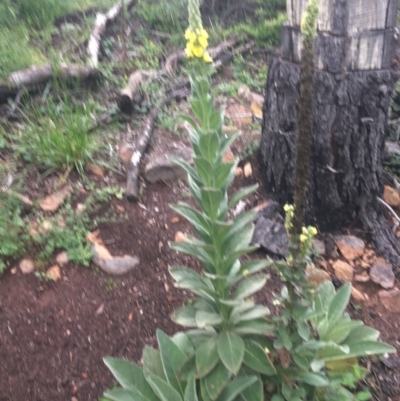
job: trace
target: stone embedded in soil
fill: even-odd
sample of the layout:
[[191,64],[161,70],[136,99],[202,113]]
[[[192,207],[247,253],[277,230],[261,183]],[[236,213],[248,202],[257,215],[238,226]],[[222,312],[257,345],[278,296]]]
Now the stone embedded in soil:
[[79,203],[76,205],[75,212],[77,216],[81,216],[84,212],[86,209],[86,205],[82,203]]
[[279,256],[286,256],[288,252],[289,239],[285,228],[283,219],[279,212],[280,206],[275,202],[271,202],[268,206],[262,209],[257,215],[255,219],[255,227],[251,243],[260,245],[265,250]]
[[308,283],[313,283],[317,286],[321,284],[326,281],[330,281],[330,276],[328,272],[324,270],[316,268],[314,265],[308,265],[305,272],[306,272]]
[[252,167],[250,162],[248,162],[244,165],[243,169],[244,175],[246,178],[251,176],[252,174]]
[[43,211],[54,212],[56,211],[68,196],[71,192],[71,188],[69,186],[65,186],[60,190],[42,199],[39,204],[40,207]]
[[335,242],[340,252],[344,258],[348,261],[352,261],[358,258],[363,255],[365,248],[364,241],[357,237],[350,235],[344,235],[335,237]]
[[53,229],[53,227],[52,223],[48,220],[44,220],[40,225],[38,229],[38,230],[40,234],[44,234]]
[[381,302],[388,311],[394,313],[400,313],[400,290],[396,288],[397,289],[389,290],[390,291],[383,290],[379,291],[378,295]]
[[56,257],[56,261],[58,265],[63,266],[69,263],[69,259],[66,251],[61,251]]
[[230,162],[234,160],[235,158],[235,157],[230,147],[229,146],[225,153],[222,159],[222,161],[226,163],[226,162]]
[[317,239],[314,238],[312,241],[312,248],[316,255],[319,256],[324,256],[326,252],[326,249],[324,241]]
[[345,262],[340,260],[338,260],[333,263],[332,268],[334,269],[335,275],[341,282],[351,282],[353,278],[353,274],[354,270],[352,266]]
[[360,291],[354,287],[352,287],[351,290],[351,296],[352,296],[354,300],[363,302],[367,300],[366,295],[364,294]]
[[241,125],[249,125],[252,123],[252,119],[253,113],[245,106],[241,104],[237,103],[233,100],[230,100],[228,106],[225,110],[225,117],[226,117],[231,120],[236,124]]
[[391,206],[396,207],[400,206],[400,195],[398,190],[389,186],[385,185],[384,188],[383,198],[386,203]]
[[365,272],[363,273],[354,275],[354,281],[359,282],[360,282],[364,283],[369,281],[370,280],[370,276],[366,273]]
[[96,164],[92,163],[87,163],[85,167],[85,171],[88,173],[90,173],[100,178],[103,178],[104,176],[104,171],[102,167]]
[[185,160],[187,162],[191,162],[193,153],[191,149],[182,147],[175,149],[169,153],[164,154],[157,156],[153,156],[152,160],[145,166],[145,176],[148,181],[152,183],[160,181],[174,181],[179,179],[183,179],[187,177],[187,173],[179,166],[172,162],[169,158],[171,157]]
[[381,261],[377,261],[372,267],[370,271],[370,276],[372,281],[386,289],[393,288],[395,280],[395,276],[393,272],[392,266],[387,263]]
[[175,235],[175,242],[187,242],[187,238],[185,234],[183,232],[179,231],[177,231]]
[[19,266],[19,267],[23,274],[28,274],[32,273],[35,269],[34,262],[30,259],[24,259],[20,261]]
[[244,173],[242,168],[241,167],[237,167],[235,171],[235,176],[243,176]]
[[55,265],[51,267],[46,271],[46,276],[50,278],[54,281],[57,281],[61,279],[61,274],[60,267],[57,265]]
[[117,275],[121,275],[126,273],[130,271],[139,264],[139,260],[137,257],[129,255],[119,256],[114,257],[110,253],[99,238],[99,230],[88,234],[87,239],[92,245],[93,258],[93,262],[104,271],[110,274]]

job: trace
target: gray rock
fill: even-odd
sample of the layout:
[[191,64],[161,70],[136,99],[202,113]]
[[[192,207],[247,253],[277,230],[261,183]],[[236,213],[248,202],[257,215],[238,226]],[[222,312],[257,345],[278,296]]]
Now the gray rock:
[[386,141],[385,144],[385,150],[384,157],[385,159],[389,159],[392,157],[399,156],[400,154],[400,146],[395,142],[390,141]]
[[319,256],[324,256],[326,253],[326,249],[324,241],[317,239],[314,238],[312,241],[312,248],[316,255]]
[[130,271],[139,264],[139,260],[137,257],[131,256],[126,255],[121,257],[105,257],[101,253],[101,248],[95,244],[92,244],[93,259],[92,259],[95,264],[107,273],[115,275],[121,275],[126,273]]
[[400,313],[400,290],[396,289],[394,289],[389,291],[383,290],[379,291],[379,298],[382,303],[387,310],[393,313]]
[[155,157],[146,165],[145,170],[145,177],[149,182],[154,183],[160,181],[174,181],[180,179],[186,178],[187,174],[182,168],[171,161],[170,158],[175,158],[182,159],[187,162],[191,162],[193,153],[191,149],[182,147],[173,150],[168,153],[160,155]]
[[34,262],[30,259],[24,259],[20,261],[19,266],[23,274],[28,274],[32,273],[35,269],[35,267]]
[[371,268],[370,273],[371,280],[377,284],[381,285],[383,288],[388,289],[393,288],[395,280],[395,276],[392,269],[392,266],[386,263],[381,262],[377,261]]
[[284,224],[283,218],[279,212],[280,207],[278,203],[273,202],[258,213],[255,220],[255,228],[252,240],[252,244],[257,244],[267,251],[279,256],[286,256],[288,253],[289,240]]
[[363,255],[365,248],[364,241],[357,237],[350,235],[343,235],[341,236],[337,236],[334,238],[337,246],[340,252],[347,261],[351,261],[356,259]]

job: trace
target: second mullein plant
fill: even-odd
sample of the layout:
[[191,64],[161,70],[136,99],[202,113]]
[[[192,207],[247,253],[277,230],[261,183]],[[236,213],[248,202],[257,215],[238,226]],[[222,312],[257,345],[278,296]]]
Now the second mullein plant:
[[[196,235],[183,243],[171,243],[173,249],[193,256],[201,262],[203,269],[201,274],[182,266],[171,267],[170,272],[177,288],[191,291],[195,296],[191,302],[173,313],[173,321],[188,329],[171,337],[157,330],[158,350],[147,346],[143,349],[142,366],[120,359],[108,357],[103,359],[120,386],[106,391],[102,400],[129,401],[334,401],[368,400],[371,396],[367,390],[352,391],[356,384],[367,372],[358,365],[356,357],[393,352],[393,348],[377,341],[379,333],[361,322],[352,320],[345,311],[350,295],[350,285],[345,285],[336,293],[331,283],[325,283],[316,289],[308,283],[305,271],[311,248],[311,241],[316,232],[313,227],[303,228],[299,238],[292,239],[291,253],[284,262],[273,264],[279,273],[284,285],[280,295],[273,303],[283,305],[281,315],[268,319],[269,311],[266,306],[255,304],[251,297],[265,286],[268,276],[260,272],[273,263],[268,260],[252,260],[242,263],[239,258],[255,250],[251,243],[255,210],[248,211],[230,220],[228,211],[241,200],[256,190],[257,186],[245,187],[229,197],[228,190],[234,179],[237,161],[223,162],[223,156],[236,137],[227,137],[222,133],[223,119],[222,112],[216,108],[211,87],[212,61],[207,51],[208,36],[201,23],[198,0],[189,0],[189,27],[185,34],[187,41],[186,52],[192,64],[191,84],[192,90],[191,106],[193,115],[183,117],[191,126],[189,132],[194,154],[194,167],[183,161],[175,161],[188,173],[188,186],[199,208],[181,202],[171,207],[190,222]],[[286,227],[290,230],[294,214],[292,206],[286,206]]]

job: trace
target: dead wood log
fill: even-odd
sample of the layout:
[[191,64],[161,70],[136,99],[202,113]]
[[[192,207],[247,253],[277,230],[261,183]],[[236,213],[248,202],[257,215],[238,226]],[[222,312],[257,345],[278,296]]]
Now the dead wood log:
[[11,91],[14,89],[18,92],[21,88],[25,88],[29,89],[33,87],[47,83],[55,76],[59,76],[65,79],[71,78],[83,80],[94,75],[95,71],[92,67],[78,65],[76,64],[70,64],[62,63],[55,68],[52,64],[39,65],[35,65],[25,69],[16,71],[12,73],[6,78],[9,85],[8,89]]
[[156,74],[155,72],[151,71],[141,70],[137,70],[132,73],[129,77],[126,87],[122,89],[119,96],[117,101],[119,108],[122,112],[128,113],[132,111],[132,107],[135,100],[138,94],[140,86],[145,79],[152,76]]
[[[102,36],[106,28],[107,24],[115,20],[119,15],[123,9],[123,5],[121,1],[120,1],[112,7],[106,14],[97,13],[95,23],[89,39],[87,49],[87,53],[89,57],[89,65],[94,68],[98,68],[98,58]],[[124,7],[128,10],[134,5],[135,0],[124,0]]]

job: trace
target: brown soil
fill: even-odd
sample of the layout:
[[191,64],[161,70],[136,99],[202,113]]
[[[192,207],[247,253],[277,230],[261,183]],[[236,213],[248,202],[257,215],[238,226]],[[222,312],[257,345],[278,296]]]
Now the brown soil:
[[[186,194],[184,183],[167,184],[148,185],[141,201],[142,206],[124,201],[115,201],[113,205],[123,206],[128,216],[126,221],[100,226],[101,237],[114,255],[131,254],[140,257],[140,264],[131,272],[121,277],[111,277],[93,267],[89,269],[71,264],[62,268],[62,279],[57,282],[42,281],[32,275],[23,275],[19,270],[13,275],[9,269],[0,279],[0,401],[28,401],[69,400],[75,397],[79,400],[96,400],[105,390],[113,385],[112,377],[102,362],[104,356],[124,357],[139,362],[144,344],[155,345],[155,332],[158,327],[170,334],[180,329],[169,318],[171,313],[189,294],[175,290],[168,272],[168,266],[178,264],[194,266],[193,260],[168,248],[168,241],[173,240],[176,231],[190,232],[190,226],[181,218],[175,223],[176,214],[168,207]],[[399,316],[388,313],[374,301],[377,288],[371,287],[365,289],[370,295],[372,307],[352,310],[367,323],[379,329],[382,339],[399,348]],[[389,369],[376,359],[369,381],[376,394],[381,394],[380,400],[400,400],[399,367]],[[258,301],[269,304],[273,293],[279,290],[280,284],[274,272],[263,293],[258,295]],[[235,187],[239,187],[259,181],[259,177],[236,179]],[[263,201],[263,190],[259,191],[249,202],[250,206]],[[251,161],[257,175],[257,161],[254,157]]]

